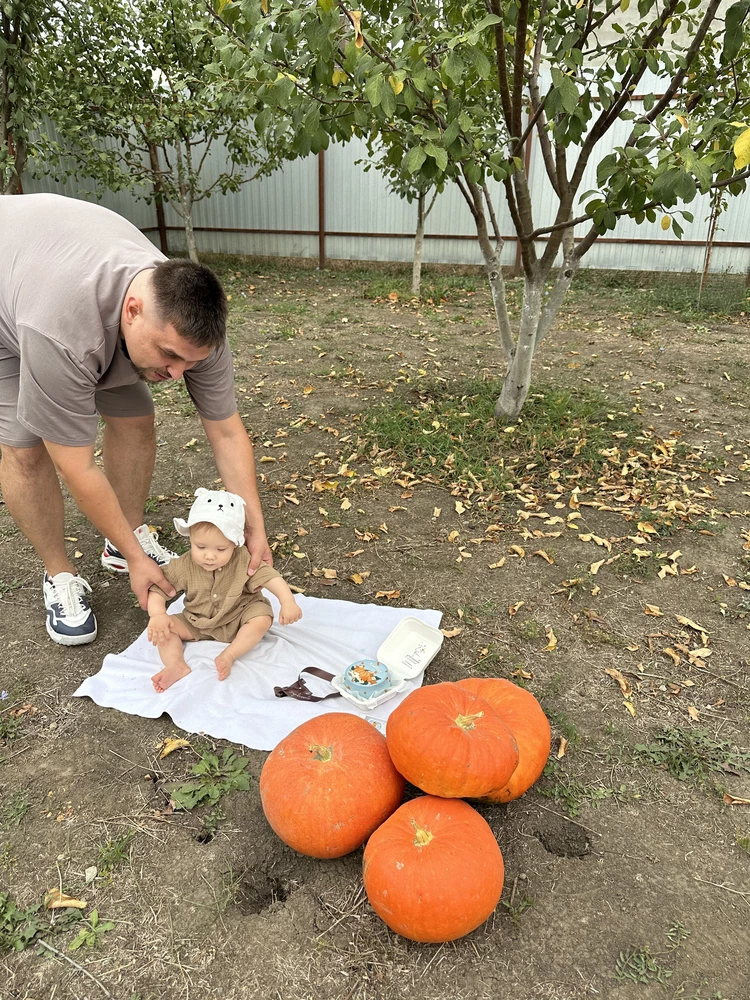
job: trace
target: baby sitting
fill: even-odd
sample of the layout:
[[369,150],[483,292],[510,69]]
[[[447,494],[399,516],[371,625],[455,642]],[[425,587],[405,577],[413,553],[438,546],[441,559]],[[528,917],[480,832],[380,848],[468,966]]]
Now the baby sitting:
[[264,563],[250,577],[247,572],[251,555],[244,544],[244,500],[236,494],[199,488],[187,520],[175,518],[174,523],[179,534],[190,538],[190,551],[163,567],[164,575],[176,590],[185,592],[184,611],[174,615],[166,614],[166,594],[154,584],[150,589],[148,599],[148,638],[158,649],[164,668],[151,678],[155,690],[160,694],[191,671],[184,658],[183,641],[211,639],[229,644],[215,659],[219,680],[226,680],[235,659],[253,649],[274,622],[271,604],[259,591],[264,588],[276,596],[281,604],[279,620],[283,626],[296,621],[303,615],[289,587],[280,574]]

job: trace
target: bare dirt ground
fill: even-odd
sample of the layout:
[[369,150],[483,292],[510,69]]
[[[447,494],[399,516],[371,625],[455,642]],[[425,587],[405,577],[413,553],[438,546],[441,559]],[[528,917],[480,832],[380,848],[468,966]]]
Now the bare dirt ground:
[[[241,414],[256,443],[261,496],[278,569],[308,595],[439,608],[449,637],[428,672],[427,683],[475,675],[511,677],[537,694],[553,724],[553,753],[545,775],[527,795],[505,807],[478,807],[496,834],[507,864],[504,896],[494,916],[468,938],[441,946],[417,945],[391,934],[370,909],[361,886],[361,851],[331,863],[300,857],[279,842],[263,818],[256,784],[266,754],[232,746],[246,761],[247,791],[215,783],[218,801],[175,812],[168,803],[196,763],[226,748],[191,735],[192,747],[158,758],[163,739],[180,734],[168,718],[138,719],[70,697],[80,682],[141,632],[146,620],[124,581],[99,568],[100,538],[69,503],[70,551],[93,587],[100,632],[94,645],[71,651],[46,640],[37,559],[0,505],[0,973],[1,1000],[156,1000],[162,998],[360,1000],[504,998],[511,1000],[749,1000],[750,996],[750,332],[741,289],[727,285],[712,314],[691,312],[685,292],[668,297],[660,281],[582,278],[537,358],[531,402],[515,430],[492,425],[491,399],[503,365],[489,321],[489,299],[480,275],[430,272],[422,305],[409,301],[403,271],[343,268],[323,273],[278,262],[216,258],[229,295]],[[159,448],[149,518],[169,544],[196,486],[213,484],[217,474],[187,394],[177,385],[160,390],[157,402]],[[34,909],[53,886],[89,903],[84,912]]]

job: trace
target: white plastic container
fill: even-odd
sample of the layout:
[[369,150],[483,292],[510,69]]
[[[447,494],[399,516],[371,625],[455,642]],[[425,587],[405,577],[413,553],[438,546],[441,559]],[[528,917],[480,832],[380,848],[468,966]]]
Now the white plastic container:
[[345,698],[360,708],[372,708],[390,699],[404,689],[407,680],[417,676],[425,669],[438,653],[444,638],[440,629],[427,624],[414,616],[405,616],[382,643],[377,652],[377,659],[388,668],[392,678],[391,687],[372,697],[359,696],[344,687],[344,673],[335,676],[330,683]]

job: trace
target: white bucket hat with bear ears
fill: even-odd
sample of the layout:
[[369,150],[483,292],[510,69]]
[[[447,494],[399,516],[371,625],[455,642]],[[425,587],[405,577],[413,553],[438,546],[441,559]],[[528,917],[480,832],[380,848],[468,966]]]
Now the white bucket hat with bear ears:
[[244,544],[245,502],[239,495],[225,491],[209,490],[199,487],[195,492],[196,499],[191,506],[187,520],[174,518],[175,529],[183,536],[189,536],[191,527],[196,524],[206,522],[214,525],[223,533],[225,537],[236,545]]

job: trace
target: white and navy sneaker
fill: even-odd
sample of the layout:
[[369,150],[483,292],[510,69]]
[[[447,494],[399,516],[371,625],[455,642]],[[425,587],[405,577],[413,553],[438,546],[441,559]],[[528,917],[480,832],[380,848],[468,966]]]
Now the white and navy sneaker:
[[66,572],[61,572],[52,577],[45,572],[43,580],[43,589],[47,620],[45,625],[51,640],[63,645],[72,646],[91,643],[97,636],[97,622],[88,597],[92,587],[82,577]]
[[[160,566],[166,565],[173,559],[178,558],[177,553],[168,550],[158,542],[158,533],[151,531],[146,523],[135,529],[134,533],[145,553]],[[105,538],[105,544],[101,559],[101,563],[104,568],[118,574],[125,574],[129,572],[127,560],[109,540]]]

